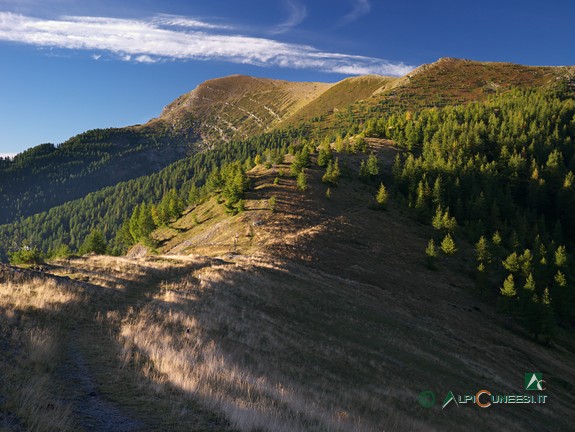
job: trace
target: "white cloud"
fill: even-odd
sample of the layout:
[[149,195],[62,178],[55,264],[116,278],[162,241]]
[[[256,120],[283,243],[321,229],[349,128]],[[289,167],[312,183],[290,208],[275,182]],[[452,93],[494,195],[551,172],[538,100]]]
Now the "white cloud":
[[134,60],[139,63],[154,63],[158,61],[148,55],[142,55],[135,57]]
[[307,11],[306,6],[290,0],[286,0],[285,5],[289,12],[289,16],[287,20],[280,24],[276,26],[272,33],[273,34],[279,34],[284,33],[288,31],[303,22],[307,16]]
[[7,157],[12,158],[17,155],[15,154],[17,153],[0,153],[0,158],[5,158]]
[[151,21],[156,24],[174,27],[192,28],[199,29],[232,29],[233,27],[225,25],[221,25],[209,23],[198,20],[180,16],[178,15],[160,14]]
[[369,0],[353,0],[353,10],[343,17],[340,24],[346,24],[350,22],[354,21],[360,17],[369,13],[371,9],[371,4],[370,6]]
[[65,16],[56,20],[47,20],[6,12],[0,12],[0,40],[37,46],[79,50],[85,50],[110,53],[123,61],[150,62],[166,60],[213,60],[262,66],[308,69],[349,74],[375,73],[389,75],[404,75],[414,67],[399,63],[391,63],[380,59],[342,54],[322,52],[310,46],[285,43],[270,39],[222,33],[206,27],[201,30],[187,28],[181,29],[179,25],[158,22],[158,17],[148,20],[123,19],[98,17]]

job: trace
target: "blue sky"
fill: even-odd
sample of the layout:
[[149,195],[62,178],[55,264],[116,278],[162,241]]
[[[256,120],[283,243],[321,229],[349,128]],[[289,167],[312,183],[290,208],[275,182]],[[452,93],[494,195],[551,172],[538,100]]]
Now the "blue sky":
[[447,56],[486,61],[505,61],[535,65],[574,65],[575,61],[571,21],[575,13],[575,2],[570,0],[524,1],[506,0],[474,2],[447,0],[428,1],[384,0],[212,0],[208,1],[142,0],[0,0],[0,155],[14,153],[44,142],[59,143],[87,129],[143,123],[159,114],[165,105],[207,79],[233,74],[242,74],[299,81],[336,81],[350,75],[369,73],[400,75],[419,65]]

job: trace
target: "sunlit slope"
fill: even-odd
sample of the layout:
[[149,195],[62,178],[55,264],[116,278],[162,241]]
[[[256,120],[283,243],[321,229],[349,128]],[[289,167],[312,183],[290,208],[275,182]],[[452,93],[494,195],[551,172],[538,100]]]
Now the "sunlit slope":
[[166,107],[158,119],[153,120],[151,124],[164,123],[177,130],[192,127],[196,128],[204,143],[208,145],[213,145],[222,140],[241,139],[257,133],[261,133],[270,129],[327,90],[332,85],[323,83],[311,83],[291,82],[237,75],[205,81],[191,92],[180,97]]
[[324,116],[338,112],[345,114],[348,107],[357,102],[363,101],[384,90],[394,85],[400,78],[396,78],[374,75],[361,76],[348,78],[336,83],[302,108],[292,116],[285,121],[286,124],[297,124],[298,122],[305,121],[318,117]]
[[[423,252],[432,229],[417,224],[392,201],[386,212],[372,210],[373,189],[359,181],[343,178],[327,200],[319,168],[309,168],[309,191],[297,190],[295,179],[279,176],[290,168],[287,164],[268,169],[260,166],[251,171],[252,189],[246,196],[246,212],[231,217],[214,198],[196,207],[170,228],[156,233],[162,243],[160,251],[175,260],[195,258],[196,254],[220,257],[218,265],[201,269],[193,277],[170,286],[137,319],[133,332],[158,325],[152,320],[166,301],[181,313],[181,327],[191,315],[197,318],[195,331],[212,335],[215,350],[226,359],[222,371],[229,393],[213,388],[205,393],[216,396],[234,425],[245,431],[257,426],[265,430],[352,430],[360,424],[359,430],[459,430],[463,423],[472,430],[499,427],[506,430],[570,430],[566,419],[573,401],[571,383],[575,377],[573,342],[561,338],[552,349],[531,341],[519,325],[496,312],[491,294],[482,298],[476,290],[472,276],[466,270],[474,250],[458,237],[459,256],[440,259],[437,272],[426,269]],[[441,412],[440,405],[449,390],[457,394],[473,394],[484,388],[496,394],[524,394],[524,373],[540,369],[552,384],[545,393],[551,402],[546,405],[500,405],[481,412],[477,406],[454,406]],[[162,342],[151,333],[141,348],[149,352],[178,352],[178,342]],[[426,389],[434,391],[438,400],[433,410],[420,407],[417,396]],[[195,372],[165,371],[184,386],[193,386]],[[396,150],[380,145],[377,150],[386,170],[390,168]],[[229,408],[229,394],[239,395],[235,402],[248,409],[240,412]],[[361,156],[350,156],[345,163],[354,168]],[[255,375],[261,377],[256,386],[247,385]],[[277,198],[273,213],[269,208],[269,199]],[[249,397],[257,398],[258,404],[249,405]],[[162,357],[155,353],[154,362],[158,365]]]
[[412,107],[421,106],[440,106],[464,103],[475,100],[483,100],[490,94],[516,88],[540,87],[553,83],[559,78],[568,77],[575,80],[575,67],[560,67],[528,66],[510,63],[494,62],[481,62],[463,59],[443,58],[436,62],[421,66],[395,82],[392,88],[382,88],[376,97],[383,105]]

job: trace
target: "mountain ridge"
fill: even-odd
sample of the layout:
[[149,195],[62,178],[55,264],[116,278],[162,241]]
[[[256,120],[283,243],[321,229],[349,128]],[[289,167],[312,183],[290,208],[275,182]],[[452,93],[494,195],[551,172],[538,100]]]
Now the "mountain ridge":
[[[373,75],[350,77],[334,83],[308,83],[235,75],[208,80],[167,105],[159,116],[145,124],[113,129],[98,129],[79,134],[53,149],[49,155],[34,156],[34,147],[10,160],[0,160],[0,196],[6,204],[0,213],[0,223],[5,223],[46,210],[116,183],[158,171],[171,163],[192,153],[216,147],[221,143],[244,139],[264,133],[305,124],[311,125],[320,135],[335,127],[342,129],[355,118],[364,119],[377,112],[459,104],[483,99],[493,93],[519,87],[546,86],[566,76],[569,87],[575,88],[575,67],[545,67],[444,58],[421,66],[403,77],[396,78]],[[30,171],[30,166],[39,167],[38,172]],[[118,174],[109,176],[108,167]],[[27,157],[30,163],[21,163]]]

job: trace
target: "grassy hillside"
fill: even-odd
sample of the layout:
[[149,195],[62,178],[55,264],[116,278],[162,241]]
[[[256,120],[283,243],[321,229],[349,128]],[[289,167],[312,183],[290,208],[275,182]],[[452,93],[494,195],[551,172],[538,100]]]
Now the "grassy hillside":
[[539,87],[554,83],[559,77],[569,77],[575,80],[575,67],[551,67],[527,66],[509,63],[483,62],[450,58],[443,58],[434,63],[421,66],[396,82],[394,88],[382,92],[378,95],[379,101],[383,106],[400,106],[407,107],[440,106],[460,104],[476,100],[482,100],[491,94],[508,90],[512,88],[520,88]]
[[55,249],[62,245],[67,245],[74,250],[80,247],[86,236],[94,229],[100,229],[108,239],[113,241],[123,222],[129,219],[134,208],[142,202],[157,202],[169,189],[177,189],[182,198],[187,200],[189,191],[193,185],[202,185],[213,168],[235,160],[253,159],[256,153],[263,153],[271,149],[287,148],[287,144],[300,133],[295,129],[290,132],[275,132],[247,140],[230,142],[208,152],[199,152],[189,157],[177,161],[158,172],[107,187],[83,197],[11,224],[0,225],[0,259],[6,260],[8,252],[20,249],[24,245],[38,248],[45,252]]
[[[53,262],[44,274],[2,272],[2,318],[12,325],[2,326],[3,360],[0,392],[4,422],[13,428],[47,430],[56,416],[59,430],[104,429],[120,423],[127,430],[235,430],[304,431],[449,430],[500,428],[507,430],[570,430],[569,416],[574,402],[575,346],[572,336],[561,336],[551,349],[531,341],[518,324],[495,312],[491,296],[480,297],[466,268],[473,251],[457,236],[462,253],[439,261],[437,272],[426,269],[422,252],[432,229],[415,223],[404,207],[392,200],[386,212],[372,210],[374,186],[344,176],[327,200],[320,168],[308,168],[308,191],[299,191],[293,178],[286,177],[291,159],[268,169],[260,165],[248,173],[253,186],[246,196],[245,212],[231,217],[214,198],[188,210],[183,218],[153,234],[160,241],[159,256],[143,258],[90,257]],[[449,390],[464,395],[485,388],[496,394],[523,394],[524,372],[542,371],[547,382],[547,405],[499,405],[480,412],[477,406],[451,406],[442,411],[439,405]],[[370,140],[387,173],[397,151],[384,141]],[[434,408],[424,408],[417,402],[420,392],[432,389],[438,399]],[[351,169],[356,169],[364,154],[341,159]],[[274,212],[269,209],[270,198],[277,197]]]
[[235,139],[243,139],[272,129],[286,119],[330,88],[332,84],[318,83],[291,82],[237,75],[210,80],[203,83],[191,92],[182,96],[166,107],[159,118],[152,120],[150,124],[164,123],[177,130],[189,127],[188,121],[197,129],[205,145],[212,146]]
[[489,94],[514,88],[545,87],[567,76],[569,85],[575,86],[575,72],[573,67],[533,67],[502,63],[484,63],[455,59],[441,59],[435,63],[423,66],[402,78],[371,76],[349,78],[337,83],[298,83],[236,75],[207,81],[188,94],[182,96],[166,107],[160,117],[145,124],[126,128],[90,131],[72,138],[59,146],[42,145],[21,154],[13,161],[0,160],[0,196],[5,204],[0,211],[0,225],[43,211],[111,185],[157,171],[196,150],[213,148],[230,141],[247,139],[270,131],[293,127],[309,121],[318,137],[336,132],[344,133],[380,113],[425,107],[439,107],[485,99]]
[[300,109],[293,115],[284,121],[284,124],[296,124],[300,122],[316,118],[326,117],[336,112],[345,111],[354,103],[362,101],[371,97],[375,94],[394,84],[399,79],[395,78],[373,75],[354,77],[345,79],[335,84],[323,93]]
[[[1,246],[79,247],[94,227],[100,229],[114,252],[136,243],[126,257],[89,256],[54,259],[26,270],[0,266],[0,430],[161,430],[284,431],[479,430],[483,429],[568,431],[575,398],[575,279],[573,221],[575,205],[575,82],[572,68],[541,68],[443,59],[397,80],[364,76],[329,86],[298,84],[236,76],[208,82],[167,108],[161,117],[142,127],[183,133],[196,130],[208,146],[156,173],[116,185],[0,229]],[[473,395],[483,388],[495,395],[546,395],[547,404],[496,404],[485,410],[473,404],[440,408],[446,394]],[[524,375],[530,372],[542,372],[547,388],[542,392],[525,392]],[[419,399],[424,390],[435,393],[435,406],[425,408]],[[55,149],[43,148],[31,160],[39,161]],[[230,139],[256,133],[248,139]]]

